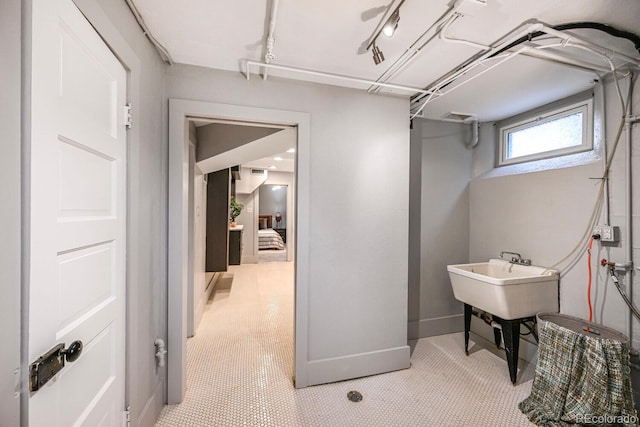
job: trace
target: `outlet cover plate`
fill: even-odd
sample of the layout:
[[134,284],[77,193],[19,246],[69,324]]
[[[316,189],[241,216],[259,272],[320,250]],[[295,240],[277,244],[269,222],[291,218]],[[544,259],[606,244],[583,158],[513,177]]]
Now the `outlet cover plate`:
[[593,235],[597,234],[600,235],[600,241],[608,243],[618,243],[620,234],[618,226],[597,225],[599,226],[594,226],[593,231]]

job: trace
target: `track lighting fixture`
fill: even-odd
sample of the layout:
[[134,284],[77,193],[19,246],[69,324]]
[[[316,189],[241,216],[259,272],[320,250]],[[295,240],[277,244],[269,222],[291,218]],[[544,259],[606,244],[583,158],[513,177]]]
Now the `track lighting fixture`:
[[387,19],[382,27],[377,27],[379,28],[372,38],[366,49],[371,49],[373,56],[374,63],[377,65],[385,60],[383,53],[376,44],[378,38],[381,34],[389,38],[393,36],[398,26],[400,18],[399,11],[400,7],[405,1],[401,0]]
[[392,37],[396,30],[400,19],[399,13],[399,9],[396,9],[386,22],[382,29],[382,34],[387,37]]
[[384,61],[384,56],[382,52],[377,45],[373,44],[372,50],[374,63],[377,65]]

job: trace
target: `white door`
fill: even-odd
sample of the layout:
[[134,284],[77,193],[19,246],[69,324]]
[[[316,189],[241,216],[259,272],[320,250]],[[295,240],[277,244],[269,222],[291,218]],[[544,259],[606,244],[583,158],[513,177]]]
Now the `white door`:
[[66,366],[51,380],[29,396],[29,427],[106,426],[121,425],[124,406],[125,318],[125,246],[126,242],[125,199],[126,136],[123,113],[126,91],[126,71],[71,0],[33,0],[32,107],[30,193],[29,363],[59,343],[65,343],[67,347],[75,340],[81,340],[84,348],[79,358]]

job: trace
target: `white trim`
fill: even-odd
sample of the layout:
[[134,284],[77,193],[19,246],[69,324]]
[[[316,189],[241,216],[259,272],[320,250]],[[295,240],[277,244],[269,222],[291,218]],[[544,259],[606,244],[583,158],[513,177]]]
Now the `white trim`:
[[[594,146],[593,141],[593,97],[588,97],[590,98],[551,109],[546,109],[541,113],[538,109],[520,116],[522,118],[516,121],[508,120],[501,122],[498,127],[499,137],[498,156],[498,166],[502,166],[556,157],[588,151],[592,150]],[[507,153],[506,146],[509,134],[515,132],[556,120],[577,113],[582,113],[582,143],[578,145],[535,153],[529,155],[510,158],[506,158]]]
[[385,373],[410,368],[410,347],[407,345],[399,347],[357,354],[319,360],[315,360],[308,363],[308,382],[315,385],[368,376],[373,372]]
[[169,405],[181,402],[186,390],[186,289],[188,202],[188,132],[187,117],[197,117],[285,124],[298,127],[296,177],[296,214],[295,221],[297,230],[295,278],[295,364],[295,387],[307,387],[308,336],[309,254],[309,232],[310,202],[309,198],[310,176],[310,113],[278,110],[177,99],[169,99],[169,189],[168,306],[168,355],[167,396]]

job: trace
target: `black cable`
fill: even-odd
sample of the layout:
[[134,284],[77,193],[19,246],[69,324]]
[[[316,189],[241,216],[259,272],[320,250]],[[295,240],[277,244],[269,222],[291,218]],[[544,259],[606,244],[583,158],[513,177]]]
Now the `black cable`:
[[536,344],[538,341],[538,335],[534,328],[535,328],[535,322],[533,322],[534,326],[533,327],[528,324],[529,323],[523,322],[520,324],[523,325],[530,331],[528,333],[522,334],[520,335],[522,336],[533,335],[533,336],[536,341]]
[[[619,38],[624,38],[630,41],[634,44],[636,50],[640,53],[640,36],[630,32],[618,29],[614,27],[605,24],[594,22],[578,22],[574,23],[570,23],[553,26],[551,28],[560,31],[575,29],[593,29],[598,30]],[[488,57],[491,58],[522,43],[526,42],[546,34],[544,31],[538,31],[526,35],[518,39]]]

